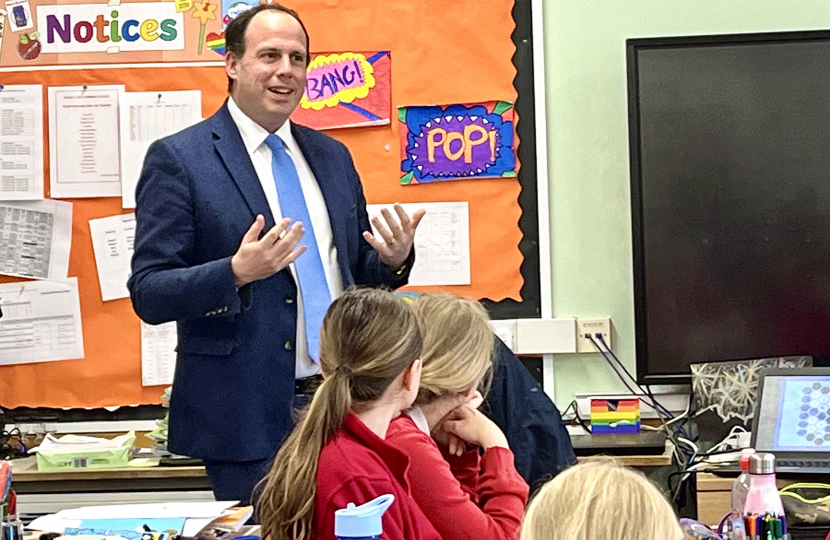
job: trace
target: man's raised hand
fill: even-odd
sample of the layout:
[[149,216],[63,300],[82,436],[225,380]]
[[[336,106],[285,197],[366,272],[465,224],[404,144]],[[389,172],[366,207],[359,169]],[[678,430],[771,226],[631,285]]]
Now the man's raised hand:
[[290,218],[284,218],[259,239],[265,223],[264,216],[260,214],[243,237],[238,251],[232,256],[231,263],[235,284],[238,288],[251,282],[267,278],[285,268],[295,260],[306,250],[305,246],[296,247],[305,232],[301,222],[295,222],[292,226]]

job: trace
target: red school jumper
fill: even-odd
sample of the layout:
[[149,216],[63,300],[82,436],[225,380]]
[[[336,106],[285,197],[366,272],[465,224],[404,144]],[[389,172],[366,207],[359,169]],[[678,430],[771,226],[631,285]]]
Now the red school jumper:
[[334,525],[335,511],[345,507],[351,502],[360,505],[384,494],[392,494],[396,499],[383,516],[383,539],[388,540],[442,540],[435,529],[411,497],[408,478],[409,460],[405,454],[374,434],[354,413],[349,412],[342,427],[321,451],[318,464],[313,538],[323,540],[335,540]]
[[[479,449],[475,448],[459,456],[444,455],[434,440],[427,432],[426,418],[416,409],[410,413],[414,416],[403,415],[393,421],[387,433],[387,441],[405,452],[411,461],[410,485],[412,496],[444,540],[512,540],[518,537],[530,488],[516,470],[512,450],[500,447],[492,447],[479,456]],[[420,428],[413,417],[419,420]]]

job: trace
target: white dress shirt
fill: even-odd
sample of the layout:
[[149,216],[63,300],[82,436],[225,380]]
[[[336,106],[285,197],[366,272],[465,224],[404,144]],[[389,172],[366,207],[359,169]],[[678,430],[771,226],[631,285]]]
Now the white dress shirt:
[[[342,280],[337,259],[337,250],[334,244],[329,215],[321,190],[313,173],[291,132],[290,122],[286,121],[276,132],[296,167],[322,261],[327,282],[333,300],[343,292]],[[272,152],[265,142],[268,132],[241,111],[232,98],[228,98],[229,111],[239,131],[262,187],[276,223],[282,219],[277,190],[272,170]],[[319,373],[319,365],[308,356],[302,297],[298,286],[297,323],[295,377],[299,379]],[[295,266],[292,262],[289,269],[298,284]],[[301,245],[308,237],[304,237],[300,242]]]

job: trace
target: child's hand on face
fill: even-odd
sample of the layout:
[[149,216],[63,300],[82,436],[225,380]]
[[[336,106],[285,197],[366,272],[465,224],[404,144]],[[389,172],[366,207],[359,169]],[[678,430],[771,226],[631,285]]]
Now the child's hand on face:
[[431,435],[438,444],[447,448],[450,455],[460,456],[467,451],[467,447],[463,440],[455,435],[448,432],[443,428],[444,422],[449,419],[457,417],[454,413],[458,407],[463,406],[476,396],[471,397],[466,394],[460,394],[455,397],[456,403],[455,407],[446,415],[442,418],[432,431]]
[[496,446],[509,448],[506,438],[498,426],[483,414],[468,403],[453,410],[440,424],[441,429],[449,434],[453,435],[468,444],[476,445],[486,449]]
[[468,407],[474,409],[478,409],[483,402],[483,397],[479,391],[470,392],[459,395],[458,405],[443,418],[432,432],[433,438],[441,445],[447,447],[450,455],[460,456],[467,451],[467,445],[463,439],[457,435],[449,432],[444,429],[445,422],[449,420],[462,420],[463,414],[456,412],[462,407]]
[[466,443],[458,437],[442,429],[442,425],[440,423],[431,433],[434,440],[441,446],[446,447],[449,455],[460,456],[466,451]]

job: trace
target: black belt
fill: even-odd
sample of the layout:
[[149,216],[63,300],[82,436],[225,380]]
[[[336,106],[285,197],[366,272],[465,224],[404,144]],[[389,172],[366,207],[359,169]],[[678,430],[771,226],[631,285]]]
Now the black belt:
[[313,396],[317,389],[322,384],[323,378],[320,374],[300,379],[295,379],[295,395]]

